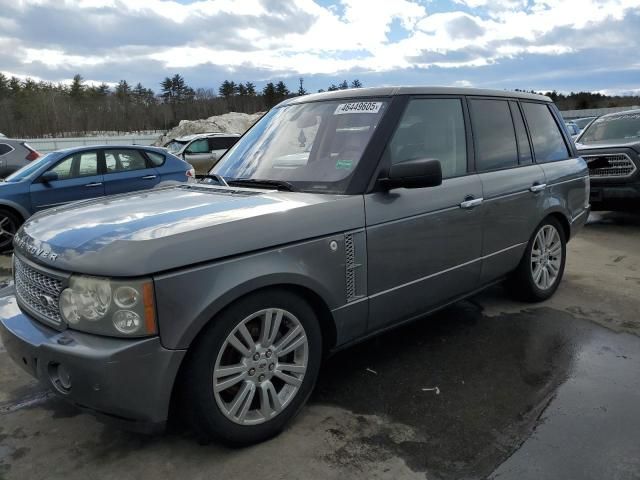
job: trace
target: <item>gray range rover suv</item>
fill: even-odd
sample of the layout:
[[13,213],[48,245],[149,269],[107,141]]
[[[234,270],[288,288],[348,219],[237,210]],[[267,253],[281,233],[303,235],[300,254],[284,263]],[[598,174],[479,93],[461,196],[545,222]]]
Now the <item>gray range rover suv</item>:
[[312,391],[324,355],[446,306],[506,278],[508,288],[524,300],[541,301],[552,295],[562,279],[567,242],[585,222],[589,208],[588,174],[555,107],[547,97],[511,92],[450,88],[401,87],[350,90],[304,96],[283,102],[268,113],[240,139],[202,183],[88,201],[43,212],[28,219],[14,239],[14,292],[0,301],[0,329],[5,347],[15,362],[75,404],[138,429],[163,426],[174,401],[198,431],[235,445],[260,441],[277,434],[300,409]]

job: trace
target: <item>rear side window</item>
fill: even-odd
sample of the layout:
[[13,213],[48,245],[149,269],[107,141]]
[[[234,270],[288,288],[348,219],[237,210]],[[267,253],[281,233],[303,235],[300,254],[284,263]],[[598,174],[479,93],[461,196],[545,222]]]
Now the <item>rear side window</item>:
[[444,179],[467,174],[467,162],[466,139],[462,104],[460,99],[415,99],[410,102],[390,143],[387,150],[392,164],[400,163],[411,159],[430,158],[440,160]]
[[146,151],[146,153],[150,160],[153,165],[153,166],[158,167],[163,165],[165,161],[165,156],[161,154],[156,152]]
[[476,162],[477,170],[483,171],[513,167],[518,164],[518,155],[515,132],[508,101],[502,100],[471,99],[470,103],[471,117],[477,154]]
[[10,146],[10,145],[2,143],[0,143],[0,156],[4,155],[12,151],[13,151],[13,147]]
[[139,170],[147,168],[146,162],[141,152],[134,150],[129,150],[113,149],[113,150],[104,150],[106,169],[106,173],[111,173],[135,170]]
[[569,159],[569,153],[563,138],[561,131],[547,105],[537,103],[521,102],[531,136],[536,162],[541,163]]
[[237,142],[238,138],[234,137],[214,137],[209,139],[209,145],[211,150],[216,150],[229,149]]
[[516,134],[519,156],[519,164],[529,164],[533,161],[531,149],[525,126],[520,109],[518,106],[517,102],[509,102],[510,104],[512,116],[514,123]]

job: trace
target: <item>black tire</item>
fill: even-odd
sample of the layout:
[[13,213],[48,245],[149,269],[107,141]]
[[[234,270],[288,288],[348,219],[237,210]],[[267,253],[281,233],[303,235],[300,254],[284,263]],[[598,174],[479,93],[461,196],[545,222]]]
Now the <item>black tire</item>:
[[[555,293],[562,279],[566,261],[566,240],[564,228],[556,218],[552,217],[547,217],[537,226],[529,242],[518,267],[508,279],[506,286],[510,292],[516,299],[529,302],[540,302],[548,299]],[[532,254],[537,234],[547,226],[551,226],[556,230],[559,236],[561,247],[561,256],[559,270],[554,282],[546,289],[540,288],[536,283],[534,276],[532,265]]]
[[23,220],[21,217],[12,211],[4,208],[0,208],[0,253],[5,253],[13,248],[13,236],[22,224]]
[[[202,441],[217,440],[227,445],[235,447],[253,444],[269,439],[282,431],[288,422],[292,420],[309,398],[315,384],[320,367],[322,354],[322,340],[320,326],[315,312],[301,297],[283,289],[268,289],[251,294],[237,301],[220,313],[201,334],[189,352],[181,385],[184,390],[181,403],[191,425]],[[304,329],[307,339],[307,366],[300,386],[288,404],[276,416],[257,425],[243,425],[233,422],[223,413],[214,396],[213,381],[216,361],[225,344],[227,338],[243,320],[255,313],[268,308],[277,308],[285,310],[295,316]]]

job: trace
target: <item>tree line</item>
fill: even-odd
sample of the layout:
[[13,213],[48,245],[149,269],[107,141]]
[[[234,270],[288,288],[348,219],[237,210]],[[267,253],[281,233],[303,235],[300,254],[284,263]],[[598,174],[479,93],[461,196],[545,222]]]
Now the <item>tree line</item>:
[[[162,79],[159,93],[138,83],[133,85],[123,79],[113,87],[105,83],[97,85],[88,85],[80,74],[75,75],[71,83],[67,84],[9,78],[0,73],[0,132],[10,137],[23,138],[80,136],[93,132],[124,132],[172,129],[181,120],[200,119],[233,111],[247,113],[254,113],[267,110],[283,100],[294,96],[307,94],[303,77],[299,79],[297,89],[291,91],[283,81],[269,82],[260,90],[251,82],[240,83],[226,80],[215,90],[211,88],[191,88],[180,74]],[[362,83],[356,79],[349,84],[346,80],[338,84],[331,84],[327,90],[362,87]]]
[[532,90],[528,90],[514,89],[517,91],[528,93],[541,93],[552,99],[560,110],[575,110],[616,107],[625,107],[629,106],[640,105],[640,96],[610,96],[596,92],[571,92],[567,94],[560,93],[555,90],[544,93]]

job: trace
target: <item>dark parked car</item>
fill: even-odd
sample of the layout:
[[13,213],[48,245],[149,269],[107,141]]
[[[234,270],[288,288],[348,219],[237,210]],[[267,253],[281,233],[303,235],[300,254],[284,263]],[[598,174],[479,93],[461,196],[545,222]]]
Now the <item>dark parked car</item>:
[[0,300],[0,330],[7,352],[20,365],[69,400],[132,427],[158,428],[165,424],[171,399],[197,430],[236,445],[261,441],[278,433],[310,397],[324,355],[427,314],[503,280],[517,297],[536,302],[551,297],[563,277],[567,242],[585,222],[588,214],[588,172],[551,100],[543,96],[505,91],[417,87],[356,89],[302,96],[283,102],[258,121],[213,168],[208,184],[194,184],[73,205],[41,213],[24,224],[14,241],[15,294]]
[[70,202],[145,189],[187,181],[194,178],[195,173],[191,165],[159,148],[130,146],[88,146],[69,149],[50,153],[24,167],[0,182],[0,252],[10,247],[14,235],[24,220],[39,210],[63,205]]
[[640,205],[640,110],[632,110],[601,116],[590,124],[575,141],[578,151],[587,162],[591,179],[591,201],[594,209],[602,210],[621,209],[637,209]]
[[4,178],[35,160],[42,155],[23,140],[17,140],[4,137],[0,137],[0,179]]

